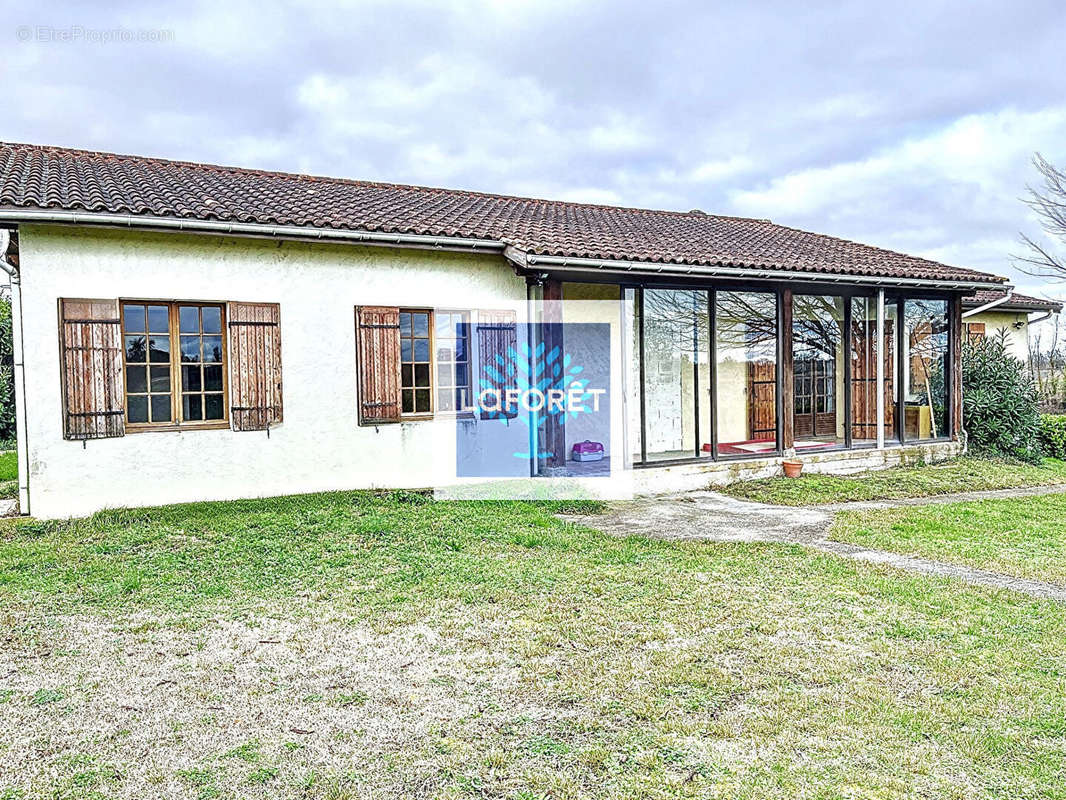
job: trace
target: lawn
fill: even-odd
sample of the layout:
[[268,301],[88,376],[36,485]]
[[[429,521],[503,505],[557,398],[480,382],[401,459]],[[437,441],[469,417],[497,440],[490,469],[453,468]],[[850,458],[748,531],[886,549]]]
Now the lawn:
[[115,512],[68,523],[7,522],[0,540],[0,798],[104,797],[480,798],[859,797],[1066,797],[1066,615],[1054,604],[867,565],[786,545],[675,543],[609,536],[556,518],[560,506],[513,503],[434,503],[419,495],[353,493]]
[[9,451],[5,452],[0,452],[0,498],[13,498],[18,496],[18,478],[17,455],[15,451]]
[[1005,500],[993,500],[868,511],[841,512],[835,519],[830,538],[895,552],[910,554],[1007,573],[1014,576],[1066,584],[1066,494]]
[[839,476],[808,474],[794,480],[782,477],[736,482],[721,491],[734,497],[765,503],[795,506],[940,495],[961,492],[1037,486],[1066,483],[1066,461],[1046,458],[1041,465],[981,458],[963,457],[939,464],[907,466],[849,476]]

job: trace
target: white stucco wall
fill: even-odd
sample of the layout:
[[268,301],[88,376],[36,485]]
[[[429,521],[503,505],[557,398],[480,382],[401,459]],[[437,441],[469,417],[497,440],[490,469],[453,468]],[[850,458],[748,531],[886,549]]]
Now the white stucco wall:
[[[964,326],[969,323],[984,323],[986,327],[986,336],[991,337],[997,335],[1002,331],[1006,332],[1009,349],[1019,359],[1026,361],[1029,355],[1028,346],[1028,313],[1000,312],[993,310],[976,315],[967,317],[963,320]],[[1018,327],[1014,326],[1021,323]]]
[[[354,305],[371,304],[467,309],[514,309],[522,320],[526,309],[525,285],[499,256],[198,236],[22,225],[20,243],[24,315],[30,514],[46,518],[80,515],[103,508],[372,487],[421,487],[434,485],[454,469],[456,422],[450,418],[361,428],[357,425]],[[280,302],[285,422],[267,433],[218,430],[138,433],[83,443],[63,440],[57,302],[61,297]]]

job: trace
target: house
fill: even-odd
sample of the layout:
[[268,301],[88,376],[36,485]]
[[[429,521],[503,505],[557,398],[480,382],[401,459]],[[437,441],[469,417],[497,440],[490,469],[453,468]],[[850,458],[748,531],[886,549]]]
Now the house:
[[[1010,291],[1003,278],[756,219],[573,203],[289,174],[21,144],[0,144],[0,225],[8,232],[4,270],[12,273],[21,511],[46,518],[84,514],[103,508],[368,487],[435,487],[457,477],[457,452],[468,447],[488,461],[494,448],[522,457],[521,445],[486,443],[482,431],[524,437],[525,411],[485,408],[482,387],[507,395],[519,380],[502,359],[519,351],[562,353],[566,385],[572,348],[610,401],[609,425],[594,442],[583,418],[530,414],[527,472],[537,475],[582,474],[576,455],[602,446],[611,481],[626,479],[636,492],[686,489],[779,472],[783,457],[800,457],[810,470],[845,472],[953,455],[962,449],[959,361],[964,299],[982,291]],[[570,333],[583,323],[608,330],[606,357]]]
[[1024,361],[1029,359],[1029,326],[1061,312],[1063,303],[1034,297],[1003,289],[985,289],[963,300],[963,321],[966,335],[973,338],[1000,335],[1005,336],[1010,349],[1014,356]]

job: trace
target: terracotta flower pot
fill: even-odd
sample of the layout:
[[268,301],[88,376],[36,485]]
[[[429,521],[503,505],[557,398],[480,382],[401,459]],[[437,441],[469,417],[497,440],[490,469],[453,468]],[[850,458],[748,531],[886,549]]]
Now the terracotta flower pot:
[[785,476],[789,478],[796,478],[801,475],[803,467],[803,462],[798,460],[784,460],[782,464]]

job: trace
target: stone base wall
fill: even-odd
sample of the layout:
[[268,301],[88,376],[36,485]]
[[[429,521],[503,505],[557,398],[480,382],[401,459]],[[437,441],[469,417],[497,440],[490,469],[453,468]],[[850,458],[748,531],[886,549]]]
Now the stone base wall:
[[[644,495],[710,489],[723,486],[738,481],[780,476],[784,473],[781,464],[786,456],[761,459],[696,463],[638,469],[634,471],[634,493]],[[811,473],[844,475],[905,465],[941,462],[960,455],[964,446],[958,442],[935,442],[933,443],[888,447],[883,450],[872,448],[798,455],[789,459],[803,461],[805,474]]]

